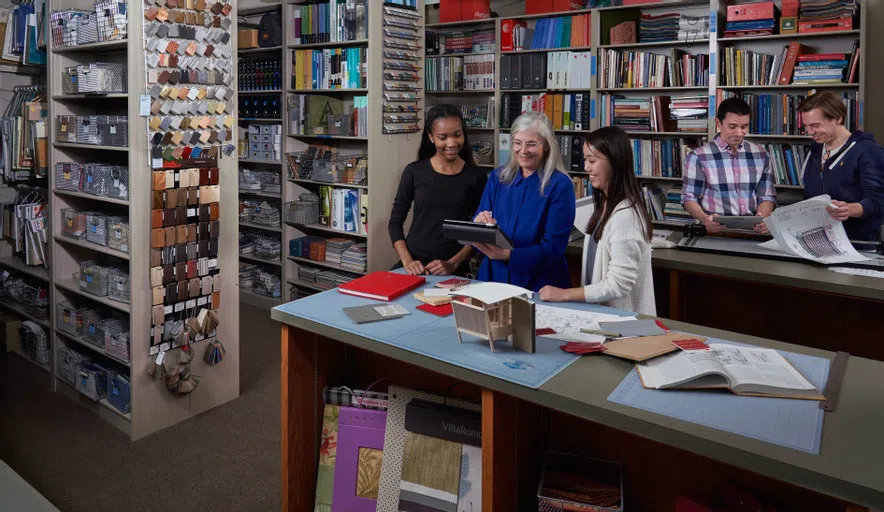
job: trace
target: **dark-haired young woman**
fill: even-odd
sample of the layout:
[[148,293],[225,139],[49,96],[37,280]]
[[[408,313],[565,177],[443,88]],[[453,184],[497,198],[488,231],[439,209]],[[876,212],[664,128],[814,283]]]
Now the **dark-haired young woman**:
[[625,132],[618,128],[604,127],[588,134],[583,149],[586,170],[589,175],[593,190],[594,209],[585,232],[582,282],[584,286],[579,288],[563,289],[547,286],[540,290],[541,300],[549,301],[594,302],[620,309],[655,316],[656,312],[651,266],[651,223],[635,177],[631,145]]
[[[391,240],[403,266],[409,274],[465,275],[468,270],[467,263],[474,249],[442,236],[442,222],[447,219],[470,220],[480,201],[487,179],[487,172],[475,166],[463,118],[458,107],[451,105],[436,105],[428,112],[417,161],[406,166],[402,173],[390,216],[388,227]],[[404,223],[413,206],[412,222],[406,237]]]

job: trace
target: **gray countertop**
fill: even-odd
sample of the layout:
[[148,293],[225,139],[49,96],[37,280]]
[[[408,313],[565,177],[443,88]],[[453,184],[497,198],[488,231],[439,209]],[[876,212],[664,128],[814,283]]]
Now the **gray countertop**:
[[[695,252],[675,249],[654,249],[652,255],[652,264],[654,268],[691,272],[774,285],[784,286],[867,299],[884,301],[884,279],[835,273],[823,266],[810,263],[805,263]],[[583,239],[570,243],[566,252],[573,255],[582,255]]]
[[[856,357],[850,358],[837,412],[826,413],[820,455],[813,455],[711,428],[612,403],[606,398],[634,366],[626,361],[599,355],[582,358],[551,379],[539,389],[534,390],[477,372],[378,342],[274,309],[272,319],[360,348],[559,411],[619,429],[767,476],[830,495],[860,505],[879,508],[884,507],[884,379],[877,377],[884,372],[884,363]],[[666,320],[671,328],[700,335],[746,343],[832,359],[834,353],[683,323]],[[454,347],[456,338],[452,329]]]

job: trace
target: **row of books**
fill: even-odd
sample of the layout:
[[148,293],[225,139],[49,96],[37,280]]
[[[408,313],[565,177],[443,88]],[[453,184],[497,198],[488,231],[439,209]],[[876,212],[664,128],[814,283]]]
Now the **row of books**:
[[494,29],[483,29],[485,30],[472,31],[466,30],[454,32],[426,32],[426,55],[437,55],[471,53],[482,52],[494,52],[495,38],[495,34]]
[[367,215],[363,214],[367,211],[368,203],[368,196],[362,189],[344,188],[336,188],[331,186],[321,185],[319,189],[319,219],[320,223],[330,228],[345,232],[367,234]]
[[529,28],[527,22],[518,20],[504,19],[501,23],[501,51],[519,51],[533,49],[547,49],[556,48],[587,47],[591,45],[591,21],[590,14],[538,19],[533,29]]
[[591,65],[592,57],[591,52],[580,52],[563,51],[544,53],[531,53],[520,55],[506,54],[501,56],[501,90],[518,89],[589,89],[591,85]]
[[293,44],[310,44],[367,39],[367,0],[329,0],[324,3],[317,3],[304,5],[298,4],[293,5],[293,29],[294,39]]
[[811,48],[797,42],[792,42],[785,46],[779,54],[771,55],[730,47],[724,48],[721,64],[722,85],[732,86],[801,84],[808,85],[839,83],[854,83],[858,81],[859,43],[856,39],[849,54],[835,52],[822,54],[813,52]]
[[574,187],[575,197],[576,199],[580,199],[586,197],[590,197],[592,194],[592,188],[590,179],[586,177],[572,176],[572,182]]
[[555,130],[583,130],[589,127],[591,103],[589,93],[566,94],[554,93],[520,94],[516,93],[505,93],[501,99],[502,105],[500,119],[500,128],[509,128],[514,120],[521,114],[529,111],[542,112],[549,118]]
[[367,83],[367,48],[332,48],[317,50],[295,50],[293,54],[291,87],[295,89],[342,89],[365,88]]
[[608,49],[600,53],[599,86],[603,88],[635,88],[688,86],[693,87],[706,86],[709,82],[709,56],[705,54],[688,55],[683,51],[672,49],[669,56],[639,51],[623,51]]
[[657,177],[678,178],[682,177],[683,163],[688,153],[698,146],[696,142],[679,139],[650,140],[642,139],[630,139],[632,146],[636,176],[643,177]]
[[[351,101],[345,101],[340,98],[318,94],[294,94],[288,96],[289,133],[295,135],[339,135],[363,137],[367,136],[367,118],[368,100],[367,96],[354,96]],[[339,127],[338,122],[346,123]]]
[[708,126],[708,98],[702,95],[684,96],[652,96],[645,98],[629,98],[618,95],[602,94],[599,103],[601,126],[616,126],[629,132],[687,132],[706,133]]
[[[764,94],[740,93],[729,91],[719,91],[718,101],[732,97],[740,97],[750,105],[751,110],[750,133],[766,135],[804,135],[804,130],[798,110],[801,103],[806,97],[805,95],[783,94]],[[858,130],[856,113],[858,105],[855,92],[842,92],[842,100],[849,113],[845,121],[845,126],[851,131]]]
[[490,90],[494,90],[495,57],[492,53],[487,55],[471,55],[434,58],[426,60],[425,79],[425,86],[427,91]]
[[809,151],[809,145],[799,144],[762,144],[770,158],[770,165],[775,184],[784,185],[803,186],[803,168],[805,160]]
[[467,128],[494,128],[494,98],[492,97],[484,104],[468,104],[460,105],[461,112]]

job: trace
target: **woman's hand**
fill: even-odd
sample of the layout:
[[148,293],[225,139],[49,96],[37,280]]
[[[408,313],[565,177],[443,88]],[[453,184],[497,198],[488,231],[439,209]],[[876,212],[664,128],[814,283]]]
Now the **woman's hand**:
[[426,274],[427,270],[421,262],[416,260],[413,260],[407,263],[403,262],[403,266],[409,275],[419,275]]
[[432,274],[441,276],[444,275],[448,275],[452,274],[455,269],[455,265],[446,260],[434,260],[426,265],[426,270]]
[[541,300],[549,302],[563,302],[568,300],[566,294],[567,290],[547,285],[540,289],[539,294]]
[[477,223],[492,224],[496,224],[496,220],[492,217],[492,213],[489,211],[482,211],[477,214],[473,221]]
[[491,260],[501,260],[506,261],[510,259],[511,249],[504,249],[492,244],[475,243],[473,246]]

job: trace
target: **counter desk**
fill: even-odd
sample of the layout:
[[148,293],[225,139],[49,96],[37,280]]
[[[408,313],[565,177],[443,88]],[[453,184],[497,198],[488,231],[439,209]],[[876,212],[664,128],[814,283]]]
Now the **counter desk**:
[[[818,456],[608,401],[608,397],[634,366],[627,361],[603,355],[586,356],[574,362],[535,390],[361,335],[359,326],[345,330],[294,313],[293,302],[273,309],[272,318],[282,323],[281,367],[282,481],[283,511],[312,512],[322,413],[321,389],[328,384],[365,388],[385,376],[399,385],[482,402],[482,511],[537,510],[537,490],[543,453],[549,449],[617,461],[623,466],[624,502],[628,510],[672,511],[678,495],[710,499],[720,497],[728,486],[737,486],[780,506],[776,510],[865,510],[884,507],[884,392],[884,363],[859,357],[850,357],[837,411],[826,413]],[[832,352],[663,319],[671,328],[691,333],[832,359]],[[324,304],[336,308],[337,291],[330,291]],[[451,350],[459,349],[452,319]]]

